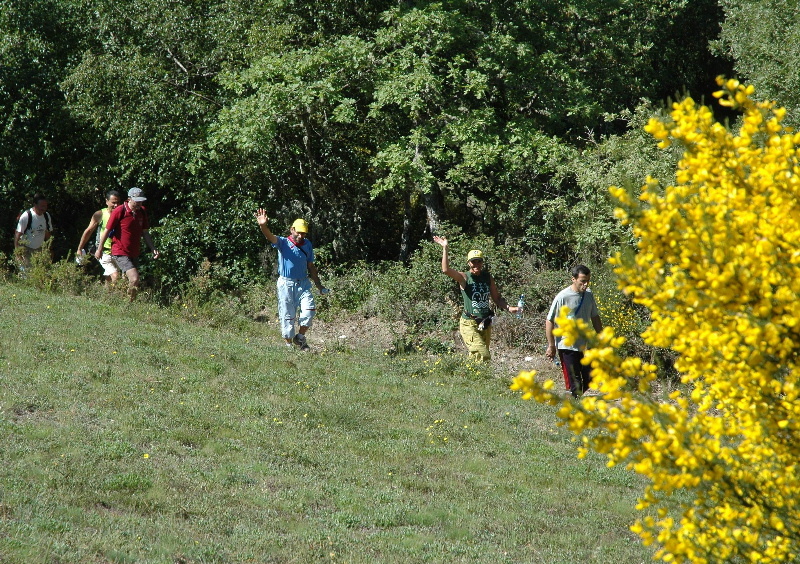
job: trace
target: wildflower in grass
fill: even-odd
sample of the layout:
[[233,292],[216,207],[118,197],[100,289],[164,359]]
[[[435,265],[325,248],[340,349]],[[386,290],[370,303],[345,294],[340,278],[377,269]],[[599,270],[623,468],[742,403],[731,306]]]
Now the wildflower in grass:
[[430,425],[426,429],[429,443],[434,444],[438,442],[446,443],[448,439],[446,427],[446,421],[443,419],[437,419]]
[[738,133],[714,121],[711,111],[688,98],[673,105],[669,119],[652,119],[645,129],[664,147],[678,143],[685,150],[672,186],[649,177],[638,198],[620,187],[611,189],[620,206],[615,215],[631,227],[638,243],[635,256],[612,258],[621,290],[650,311],[651,321],[641,336],[648,345],[674,350],[682,386],[663,398],[652,389],[657,367],[619,353],[624,340],[607,326],[599,335],[573,324],[566,332],[592,341],[585,360],[593,366],[593,384],[601,395],[566,402],[536,380],[533,372],[518,374],[511,386],[534,400],[560,405],[558,415],[581,439],[581,455],[590,449],[608,456],[608,465],[623,464],[649,480],[637,507],[656,511],[631,527],[647,544],[658,543],[657,557],[671,563],[753,562],[779,564],[800,560],[800,467],[797,444],[800,433],[800,288],[795,282],[800,262],[800,134],[782,126],[785,110],[753,99],[753,87],[720,79],[719,102],[744,114]]

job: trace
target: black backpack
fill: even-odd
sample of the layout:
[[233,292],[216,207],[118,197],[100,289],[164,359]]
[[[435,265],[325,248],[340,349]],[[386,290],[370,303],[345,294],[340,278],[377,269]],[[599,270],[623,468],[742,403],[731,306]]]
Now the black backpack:
[[[27,214],[27,223],[26,228],[23,234],[28,233],[32,228],[32,213],[30,208],[20,212],[17,217],[18,223],[23,214]],[[49,212],[45,212],[46,227],[48,231],[52,233],[52,225],[51,218]]]

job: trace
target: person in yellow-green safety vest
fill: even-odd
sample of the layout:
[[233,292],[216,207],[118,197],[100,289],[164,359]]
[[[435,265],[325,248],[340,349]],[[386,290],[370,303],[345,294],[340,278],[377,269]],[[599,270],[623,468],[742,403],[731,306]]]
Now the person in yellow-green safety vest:
[[[122,202],[122,197],[119,191],[111,190],[106,195],[106,208],[94,212],[88,226],[83,233],[80,240],[76,254],[77,261],[81,264],[88,258],[85,249],[86,246],[89,242],[93,232],[96,232],[95,243],[99,242],[100,235],[105,228],[112,211]],[[120,273],[120,269],[112,257],[111,252],[112,238],[108,237],[105,242],[100,264],[103,268],[103,275],[106,280],[113,283],[118,280]]]

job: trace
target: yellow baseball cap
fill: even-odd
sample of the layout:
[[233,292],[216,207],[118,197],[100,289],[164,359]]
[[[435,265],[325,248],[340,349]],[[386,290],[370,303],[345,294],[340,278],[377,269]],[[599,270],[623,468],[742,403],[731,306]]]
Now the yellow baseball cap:
[[308,223],[303,219],[296,219],[293,223],[291,227],[297,231],[303,233],[308,233],[309,229]]
[[483,260],[484,256],[481,250],[470,250],[467,257],[467,261],[469,262],[473,260],[474,259],[479,259]]

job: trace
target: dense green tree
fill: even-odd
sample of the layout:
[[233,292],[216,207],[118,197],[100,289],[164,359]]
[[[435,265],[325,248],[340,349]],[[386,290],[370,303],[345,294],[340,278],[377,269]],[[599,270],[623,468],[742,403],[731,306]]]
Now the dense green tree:
[[[36,192],[43,192],[50,198],[56,228],[63,229],[77,199],[85,197],[84,182],[72,183],[70,179],[93,176],[100,162],[83,148],[92,141],[91,132],[85,133],[74,120],[65,104],[59,84],[75,61],[82,45],[82,35],[77,14],[70,3],[57,0],[26,1],[0,0],[0,224],[0,233],[4,233],[0,250],[9,251],[14,218],[20,209],[29,205],[31,196]],[[56,248],[63,251],[62,238],[56,238]]]
[[787,110],[786,124],[800,125],[800,73],[796,70],[800,64],[800,11],[796,2],[784,0],[720,0],[725,15],[719,42],[715,43],[716,51],[727,56],[732,61],[736,76],[740,79],[755,86],[757,94],[761,99],[775,100]]
[[[463,231],[485,233],[501,241],[513,239],[548,263],[563,263],[590,239],[595,248],[615,238],[596,235],[610,226],[593,183],[581,178],[578,164],[600,140],[625,132],[626,120],[606,118],[638,105],[640,98],[657,99],[682,87],[702,90],[714,64],[704,46],[716,34],[720,12],[714,1],[554,0],[444,0],[437,2],[275,0],[267,3],[236,0],[45,0],[33,4],[0,0],[3,62],[0,89],[0,117],[6,125],[0,155],[8,171],[2,188],[15,196],[30,185],[51,184],[60,196],[93,208],[104,190],[138,185],[147,190],[164,258],[153,272],[171,288],[192,274],[206,257],[228,269],[233,282],[249,277],[260,267],[263,242],[252,222],[253,207],[266,205],[279,232],[297,216],[309,218],[322,260],[404,258],[443,221]],[[570,218],[582,206],[597,212],[582,224]],[[41,71],[24,63],[32,55],[40,56]],[[77,240],[83,221],[70,226]]]
[[[424,233],[408,229],[414,222],[416,205],[425,206],[427,230],[436,231],[443,220],[453,220],[466,229],[481,229],[500,237],[521,236],[529,249],[551,250],[564,259],[569,249],[553,248],[556,242],[546,218],[552,197],[576,190],[575,180],[562,175],[555,183],[559,161],[593,135],[588,129],[614,127],[602,115],[633,104],[642,96],[658,94],[683,85],[702,87],[709,71],[707,52],[679,53],[677,47],[685,37],[713,38],[717,23],[712,3],[663,2],[653,5],[630,1],[565,3],[489,2],[402,2],[383,12],[374,32],[310,42],[295,50],[283,48],[256,61],[251,68],[227,75],[227,86],[235,91],[231,107],[222,112],[215,141],[235,145],[273,168],[280,159],[269,150],[278,140],[296,148],[294,169],[304,174],[301,184],[308,187],[321,180],[319,164],[330,158],[343,142],[353,147],[346,166],[337,166],[326,178],[328,205],[337,189],[372,185],[371,196],[399,196],[406,217],[397,239],[403,257]],[[666,64],[664,50],[675,56]],[[330,148],[309,152],[309,146]]]
[[252,32],[247,38],[253,43],[242,40],[249,30],[254,29],[262,13],[257,6],[225,1],[198,4],[192,1],[140,0],[122,3],[102,0],[85,0],[87,33],[94,39],[68,77],[62,82],[72,115],[103,138],[113,149],[107,184],[125,189],[138,184],[148,192],[148,209],[160,226],[154,230],[165,258],[156,269],[162,282],[172,288],[192,274],[204,258],[229,262],[234,280],[257,267],[257,255],[240,255],[245,218],[236,212],[238,203],[248,200],[250,185],[261,177],[231,155],[226,161],[211,157],[206,142],[208,128],[223,105],[216,77],[224,67],[242,64],[245,51],[265,39]]
[[[392,127],[378,131],[375,164],[381,172],[373,192],[405,190],[422,194],[431,231],[443,219],[454,219],[466,229],[481,229],[501,238],[520,237],[526,249],[546,259],[566,260],[575,249],[560,234],[577,223],[559,220],[586,199],[574,177],[562,173],[565,162],[573,162],[573,153],[598,134],[624,130],[625,123],[604,119],[604,114],[635,105],[640,97],[656,96],[680,85],[701,89],[711,79],[705,50],[686,53],[677,49],[686,38],[691,45],[714,36],[718,12],[712,2],[665,2],[656,4],[635,2],[420,2],[414,7],[400,6],[384,14],[386,25],[377,32],[375,42],[380,64],[371,114]],[[592,228],[596,230],[613,219],[609,216]]]

